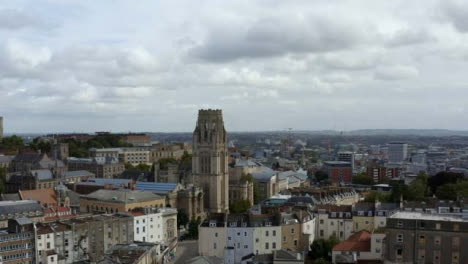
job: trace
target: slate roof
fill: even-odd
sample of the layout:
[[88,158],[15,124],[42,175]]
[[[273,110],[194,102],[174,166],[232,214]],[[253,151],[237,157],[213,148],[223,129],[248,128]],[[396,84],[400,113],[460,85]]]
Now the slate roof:
[[6,215],[10,214],[14,215],[17,214],[21,214],[29,212],[34,212],[38,211],[43,212],[43,208],[40,205],[40,204],[35,201],[0,201],[0,215]]
[[[136,190],[143,191],[149,191],[154,193],[163,195],[173,191],[177,189],[178,183],[171,183],[149,182],[143,182],[137,181],[135,185]],[[88,179],[86,182],[80,182],[76,184],[81,185],[91,185],[100,186],[109,185],[113,185],[118,188],[123,185],[127,186],[132,181],[129,179],[113,179],[97,178]]]
[[69,171],[65,172],[63,176],[64,178],[75,177],[95,177],[95,174],[92,173],[86,170],[80,170],[76,171]]
[[41,157],[41,155],[37,153],[20,153],[14,157],[13,160],[13,161],[22,162],[33,163],[39,161]]
[[26,225],[33,224],[33,223],[29,218],[25,217],[18,217],[20,218],[16,218],[15,221],[20,225]]
[[0,155],[0,163],[7,163],[11,162],[14,158],[14,156],[10,156]]
[[263,166],[261,172],[256,172],[252,173],[252,177],[257,180],[260,181],[267,181],[271,179],[272,177],[276,175],[276,171],[273,170],[267,167]]
[[31,170],[31,174],[37,177],[38,180],[49,180],[53,179],[53,175],[51,171],[48,169],[41,169],[37,170]]
[[162,197],[151,192],[145,191],[137,191],[125,189],[115,190],[101,189],[87,195],[81,196],[84,198],[95,200],[110,202],[119,203],[132,203],[149,201],[163,199]]

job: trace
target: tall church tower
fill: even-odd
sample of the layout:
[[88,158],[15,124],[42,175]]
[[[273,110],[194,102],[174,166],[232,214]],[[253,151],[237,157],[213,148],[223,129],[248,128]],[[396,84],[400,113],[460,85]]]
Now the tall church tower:
[[210,110],[199,110],[198,119],[193,135],[193,147],[192,170],[195,183],[204,190],[204,206],[212,213],[221,213],[228,212],[229,208],[229,190],[228,161],[227,134],[224,125],[221,110]]

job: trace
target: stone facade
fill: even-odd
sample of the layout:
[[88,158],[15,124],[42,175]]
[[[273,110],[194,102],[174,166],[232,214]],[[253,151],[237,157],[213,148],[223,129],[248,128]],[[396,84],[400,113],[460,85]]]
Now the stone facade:
[[228,212],[229,208],[229,185],[228,162],[227,135],[224,125],[221,110],[200,110],[197,123],[193,135],[193,147],[192,170],[195,183],[203,189],[204,193],[204,205],[210,212],[217,213]]

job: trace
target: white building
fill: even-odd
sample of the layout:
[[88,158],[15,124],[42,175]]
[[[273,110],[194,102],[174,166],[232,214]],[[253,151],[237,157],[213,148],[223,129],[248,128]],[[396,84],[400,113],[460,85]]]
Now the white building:
[[347,240],[346,239],[353,234],[353,223],[352,210],[351,206],[322,205],[323,206],[317,206],[315,217],[316,217],[316,234],[315,239],[328,239],[332,236],[335,236],[341,241]]
[[177,230],[176,226],[177,220],[177,210],[172,208],[142,208],[144,209],[133,211],[132,214],[134,217],[134,241],[157,243],[163,243],[168,244],[175,238],[177,238]]
[[55,241],[54,232],[50,226],[40,224],[36,226],[36,251],[37,263],[42,264],[56,264],[58,261],[58,256],[55,250]]

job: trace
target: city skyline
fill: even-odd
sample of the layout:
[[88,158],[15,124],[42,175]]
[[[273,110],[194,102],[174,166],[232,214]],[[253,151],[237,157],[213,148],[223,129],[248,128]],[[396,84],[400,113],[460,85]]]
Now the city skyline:
[[186,1],[162,2],[101,2],[13,1],[0,3],[0,115],[5,117],[5,134],[20,133],[118,131],[191,132],[197,110],[203,108],[221,108],[228,123],[226,129],[230,131],[276,131],[291,127],[295,130],[326,130],[347,131],[359,129],[433,129],[468,130],[468,109],[466,105],[468,77],[465,72],[468,62],[468,51],[465,44],[468,39],[468,4],[461,1],[316,1],[258,1],[200,2]]

